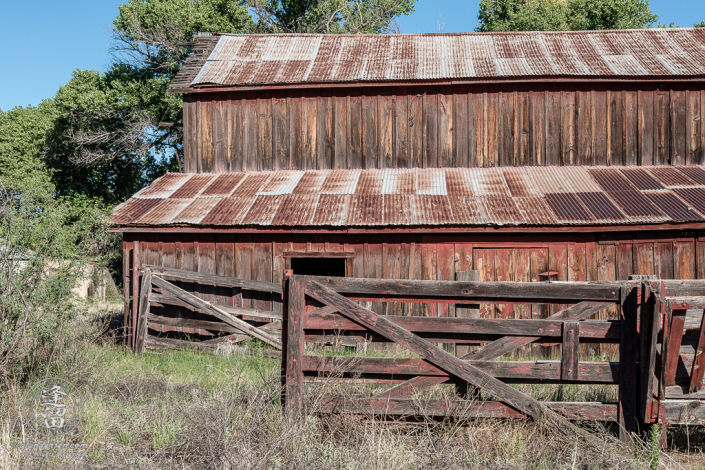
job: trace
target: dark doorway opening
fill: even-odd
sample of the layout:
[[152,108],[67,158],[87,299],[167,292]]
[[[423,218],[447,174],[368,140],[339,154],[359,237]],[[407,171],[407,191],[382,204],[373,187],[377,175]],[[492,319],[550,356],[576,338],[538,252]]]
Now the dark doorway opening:
[[334,277],[345,277],[345,272],[346,258],[334,258],[302,257],[300,258],[291,258],[291,268],[295,275],[329,276]]

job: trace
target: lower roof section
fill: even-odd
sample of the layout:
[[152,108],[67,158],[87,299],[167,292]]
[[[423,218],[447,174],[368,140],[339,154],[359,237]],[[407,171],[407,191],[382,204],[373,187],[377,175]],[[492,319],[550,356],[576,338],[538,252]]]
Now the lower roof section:
[[440,230],[527,229],[549,227],[562,231],[570,228],[619,227],[645,230],[658,227],[705,228],[705,169],[700,166],[643,166],[639,167],[537,167],[402,169],[279,171],[235,173],[201,174],[167,173],[114,210],[111,220],[115,231],[130,231],[142,229],[171,231],[179,228],[227,230],[317,231]]

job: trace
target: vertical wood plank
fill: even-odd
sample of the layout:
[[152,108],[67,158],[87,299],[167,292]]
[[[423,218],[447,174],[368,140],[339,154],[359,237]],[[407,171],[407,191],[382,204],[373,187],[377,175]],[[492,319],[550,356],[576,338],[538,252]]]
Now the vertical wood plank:
[[305,301],[305,282],[303,276],[294,276],[288,279],[287,302],[286,372],[285,377],[285,409],[290,416],[297,417],[303,414],[303,396],[304,392],[302,364],[304,352],[304,342],[303,329],[306,306]]
[[[252,245],[251,236],[247,235],[238,235],[236,247],[236,275],[238,278],[252,280]],[[237,303],[244,308],[253,308],[252,299],[252,291],[248,290],[236,289]]]
[[[370,278],[383,278],[383,268],[382,245],[379,238],[371,237],[370,240],[366,239],[364,248],[365,252],[365,277]],[[380,302],[373,302],[371,308],[372,311],[378,314],[383,314],[383,304]]]
[[637,91],[626,91],[624,94],[624,119],[625,139],[624,146],[625,150],[624,161],[624,165],[638,165],[638,153],[639,149],[638,142],[638,129],[639,125],[638,102]]
[[453,95],[448,93],[446,90],[441,90],[438,96],[438,159],[440,167],[453,167]]
[[394,97],[389,95],[379,95],[379,115],[378,119],[379,127],[379,160],[380,168],[394,168],[393,160],[394,156],[393,151]]
[[245,102],[244,117],[244,125],[243,166],[243,171],[258,171],[259,149],[258,143],[259,137],[259,123],[257,105],[257,99],[248,94],[248,98]]
[[570,380],[574,381],[579,379],[578,371],[579,359],[579,334],[580,322],[576,321],[565,321],[562,326],[562,348],[561,371],[561,380]]
[[564,165],[574,165],[576,162],[576,103],[576,92],[572,91],[561,91],[561,121],[562,125],[561,136],[561,143],[563,162]]
[[[231,277],[235,277],[235,249],[234,236],[226,234],[218,234],[216,237],[216,274],[220,276]],[[220,287],[216,287],[216,302],[222,305],[234,306],[233,288]]]
[[486,96],[486,128],[487,150],[485,163],[484,167],[494,167],[499,166],[500,140],[500,134],[499,136],[500,126],[499,93],[488,93]]
[[186,173],[196,172],[197,168],[196,159],[197,154],[196,145],[197,115],[196,117],[196,103],[194,97],[188,94],[184,96],[183,106],[184,152],[184,169]]
[[359,169],[363,168],[363,119],[362,96],[349,96],[349,115],[348,126],[349,130],[348,137],[348,168],[355,169]]
[[[257,281],[272,282],[273,268],[272,243],[269,235],[256,235],[253,240],[253,259],[252,278]],[[271,306],[272,294],[264,292],[253,292],[253,308],[261,310],[271,310]]]
[[670,163],[670,96],[668,91],[657,91],[655,93],[654,111],[655,113],[655,155],[654,164],[661,165],[666,165]]
[[546,164],[546,108],[545,93],[541,92],[531,92],[531,127],[532,133],[531,138],[533,165],[542,166]]
[[621,92],[616,91],[614,92],[608,92],[609,102],[609,118],[608,141],[608,165],[624,165],[623,144],[623,119],[622,96]]
[[406,168],[410,167],[409,147],[409,133],[408,98],[404,89],[402,88],[401,93],[395,97],[394,104],[395,108],[394,115],[394,133],[395,137],[394,146],[394,167],[399,168]]
[[[436,280],[437,274],[437,254],[436,250],[437,248],[436,244],[427,244],[425,243],[421,245],[421,255],[422,277],[423,280]],[[424,304],[424,316],[434,317],[438,316],[438,304]]]
[[245,106],[242,98],[229,100],[230,114],[230,125],[231,127],[229,153],[230,165],[231,171],[242,171],[243,169],[245,129],[245,123],[243,114]]
[[[513,276],[513,266],[514,262],[513,258],[514,254],[512,249],[503,249],[495,249],[495,280],[499,282],[509,282],[514,281]],[[496,305],[495,311],[496,313],[495,318],[514,318],[514,304],[505,304],[501,303]]]
[[[654,245],[651,241],[647,243],[636,243],[634,246],[634,270],[633,274],[646,275],[654,274],[654,255],[653,251]],[[620,279],[626,279],[629,277],[622,277],[620,272]]]
[[[480,318],[479,304],[457,304],[455,307],[456,317],[463,318]],[[460,270],[458,265],[456,264],[455,281],[480,282],[479,271],[473,270]],[[456,345],[456,356],[462,358],[476,348],[474,346],[460,345]],[[472,261],[472,248],[463,248],[456,244],[456,252],[460,250],[462,252],[469,253],[470,259],[470,264]],[[468,265],[466,262],[461,264],[463,267]]]
[[[215,235],[209,234],[199,234],[198,239],[198,253],[197,251],[198,263],[197,268],[199,273],[216,274],[215,245]],[[215,301],[215,286],[211,285],[197,284],[200,294],[200,298],[211,303]]]
[[348,145],[348,139],[347,135],[348,125],[347,116],[348,118],[347,100],[347,96],[337,96],[333,98],[334,112],[333,118],[334,126],[334,144],[333,169],[344,169],[348,167],[347,161]]
[[216,99],[213,103],[213,109],[214,145],[213,151],[214,165],[214,172],[218,172],[229,171],[229,161],[227,153],[227,136],[228,110],[227,101],[223,100],[223,94],[217,94]]
[[378,96],[362,96],[363,127],[362,130],[362,143],[364,168],[373,169],[378,167]]
[[687,112],[686,125],[687,147],[686,164],[693,165],[697,165],[702,163],[702,156],[703,150],[702,146],[701,123],[701,101],[700,90],[691,91],[686,91],[687,95]]
[[423,115],[422,119],[423,139],[423,168],[433,168],[438,167],[438,94],[423,94]]
[[423,165],[423,97],[412,93],[408,98],[408,121],[409,131],[408,135],[409,139],[408,147],[410,162],[410,167],[415,168],[421,168]]
[[561,145],[562,139],[561,135],[562,129],[561,102],[561,93],[556,91],[547,92],[546,115],[547,136],[546,141],[546,165],[563,165],[563,158]]
[[259,152],[259,156],[257,168],[260,170],[273,170],[273,164],[272,113],[272,98],[261,98],[257,100],[259,127],[259,138],[258,142]]
[[287,164],[289,169],[303,169],[303,157],[302,150],[303,134],[302,111],[302,102],[303,98],[298,96],[289,98],[288,110],[288,127],[289,155]]
[[474,132],[473,140],[475,144],[471,149],[472,153],[469,164],[472,167],[485,167],[487,159],[487,152],[486,113],[487,115],[486,98],[487,94],[478,92],[470,95],[469,100],[470,111],[473,115],[472,120],[475,124],[471,128],[471,132]]
[[515,93],[511,92],[499,92],[500,118],[500,123],[499,138],[500,142],[499,149],[500,153],[498,166],[515,166],[515,103]]
[[333,105],[331,97],[317,97],[317,141],[318,145],[317,156],[317,169],[328,169],[332,168],[333,162],[334,145],[333,124]]
[[682,165],[686,164],[686,112],[685,91],[671,90],[671,120],[670,124],[671,136],[671,164],[676,165]]
[[674,269],[673,246],[672,242],[668,241],[668,242],[654,244],[654,272],[658,277],[658,279],[673,279]]
[[302,169],[317,169],[318,155],[318,103],[316,97],[304,96],[301,104],[302,108],[301,123],[302,131],[301,150],[302,160]]
[[[540,273],[547,272],[549,267],[548,262],[549,254],[547,248],[533,248],[531,251],[531,282],[540,282]],[[531,304],[531,318],[540,319],[548,317],[548,304]],[[548,349],[537,343],[530,344],[531,357],[536,359],[543,358],[548,358],[550,353]]]
[[516,117],[516,127],[517,131],[516,141],[517,145],[516,152],[515,165],[520,166],[534,165],[531,155],[531,139],[530,104],[529,93],[525,91],[518,91],[516,94],[516,109],[515,113]]
[[696,260],[697,260],[694,240],[693,241],[676,240],[673,244],[673,278],[682,280],[691,279],[698,279],[696,269]]
[[592,144],[594,139],[592,126],[593,120],[593,114],[592,93],[589,91],[577,91],[578,109],[578,117],[577,132],[578,136],[577,143],[578,143],[576,164],[580,165],[589,165],[593,164]]
[[469,167],[469,136],[470,132],[469,125],[468,95],[464,93],[453,95],[453,110],[454,114],[453,121],[453,167]]
[[[617,250],[617,280],[628,280],[629,276],[633,274],[651,274],[647,273],[635,272],[635,265],[634,253],[638,250],[630,243],[623,243],[619,243]],[[652,244],[648,244],[650,250],[651,248]],[[650,259],[653,265],[653,258]]]
[[593,164],[598,165],[607,165],[608,161],[608,145],[607,141],[608,127],[608,114],[607,93],[604,91],[597,91],[592,91],[593,109]]
[[[289,251],[289,243],[285,240],[277,240],[272,243],[273,248],[272,255],[273,259],[272,264],[272,282],[277,283],[284,280],[283,279],[285,268],[285,260],[283,256],[284,252]],[[281,297],[272,294],[272,311],[278,312],[282,312],[283,307]]]
[[286,98],[273,98],[273,143],[274,165],[274,170],[285,170],[289,168],[290,142],[289,143],[290,131],[288,101]]
[[203,100],[199,102],[200,110],[200,121],[199,119],[201,141],[200,142],[200,164],[201,172],[210,173],[214,172],[213,149],[213,114],[214,102],[210,100]]
[[638,105],[640,126],[639,124],[640,146],[640,165],[650,165],[654,164],[654,137],[657,132],[654,126],[654,91],[646,90],[648,91],[639,91],[639,101]]
[[[494,282],[496,273],[495,264],[495,249],[477,248],[473,252],[473,256],[474,270],[479,271],[480,282]],[[484,304],[480,304],[480,316],[483,318],[494,318],[494,305],[482,303]]]

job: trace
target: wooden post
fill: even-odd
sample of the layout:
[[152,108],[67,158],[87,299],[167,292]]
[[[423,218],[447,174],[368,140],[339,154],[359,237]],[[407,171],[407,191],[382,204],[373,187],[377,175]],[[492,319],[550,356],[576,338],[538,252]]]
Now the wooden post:
[[[456,317],[467,318],[480,318],[480,304],[455,304]],[[473,270],[471,271],[459,271],[455,273],[455,281],[469,281],[480,282],[480,270]],[[462,345],[456,345],[456,353],[457,357],[464,357],[476,348],[472,346]]]
[[135,240],[133,243],[132,258],[132,303],[129,340],[129,347],[134,350],[135,344],[135,337],[137,322],[137,318],[139,294],[140,285],[139,280],[140,274],[139,241]]
[[147,333],[148,321],[147,317],[149,312],[150,302],[150,295],[152,288],[152,270],[148,268],[144,271],[139,297],[139,308],[137,314],[138,319],[135,338],[136,338],[134,350],[136,354],[141,354],[144,352]]
[[693,360],[689,390],[690,393],[696,392],[701,389],[705,367],[705,311],[703,311],[703,315],[699,332],[698,332],[695,355]]
[[669,333],[668,352],[666,362],[666,369],[665,386],[667,387],[675,384],[675,378],[678,364],[680,357],[680,349],[683,337],[686,314],[686,309],[673,309],[671,303],[667,302],[667,307],[670,313],[670,324]]
[[[656,313],[656,299],[660,292],[660,283],[652,282],[643,282],[642,289],[640,315],[640,330],[639,335],[640,347],[639,396],[639,418],[642,423],[649,424],[656,422],[656,417],[652,416],[652,404],[654,400],[654,384],[656,377],[657,340],[661,317]],[[644,426],[645,432],[648,427]]]
[[301,276],[292,276],[288,278],[287,311],[286,359],[285,394],[286,412],[288,416],[294,418],[302,416],[303,412],[303,394],[304,390],[302,365],[304,352],[304,344],[303,329],[305,310],[305,278]]
[[123,241],[123,294],[124,302],[123,325],[123,340],[124,344],[129,346],[130,340],[129,332],[130,310],[131,304],[130,300],[131,282],[131,247],[129,242]]
[[636,415],[637,375],[637,354],[638,342],[637,327],[638,305],[638,286],[620,288],[621,303],[620,308],[620,376],[619,393],[619,437],[624,443],[630,439],[629,435],[637,430]]
[[579,321],[568,321],[563,324],[563,333],[561,371],[561,380],[570,380],[574,381],[578,379],[579,349]]
[[282,285],[282,312],[281,335],[281,341],[282,345],[281,354],[281,373],[280,382],[282,386],[281,391],[281,401],[282,407],[286,407],[286,392],[287,366],[287,354],[288,318],[288,312],[289,306],[288,296],[291,278],[294,270],[288,269],[283,270]]

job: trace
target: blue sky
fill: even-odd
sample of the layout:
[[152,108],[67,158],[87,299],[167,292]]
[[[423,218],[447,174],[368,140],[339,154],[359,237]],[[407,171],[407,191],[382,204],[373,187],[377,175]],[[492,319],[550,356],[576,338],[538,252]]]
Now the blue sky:
[[[0,0],[0,29],[5,45],[0,52],[0,109],[8,110],[15,106],[37,105],[42,99],[52,97],[61,85],[67,82],[76,68],[85,69],[105,70],[109,63],[109,51],[111,23],[117,14],[118,6],[126,0],[40,0],[30,1]],[[418,0],[415,12],[401,21],[403,31],[408,33],[419,32],[437,32],[441,23],[445,32],[472,31],[477,23],[477,6],[480,0]],[[705,0],[651,0],[651,10],[660,16],[660,22],[668,24],[672,22],[685,26],[705,19]]]

